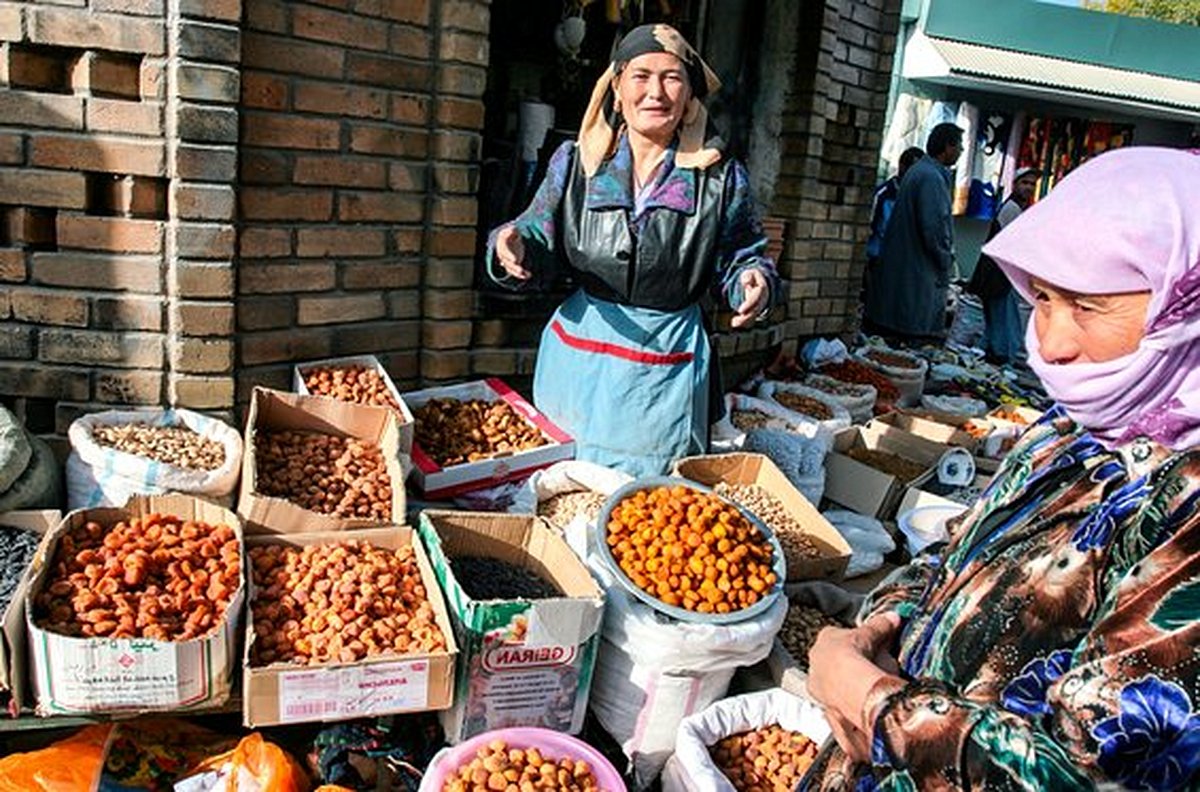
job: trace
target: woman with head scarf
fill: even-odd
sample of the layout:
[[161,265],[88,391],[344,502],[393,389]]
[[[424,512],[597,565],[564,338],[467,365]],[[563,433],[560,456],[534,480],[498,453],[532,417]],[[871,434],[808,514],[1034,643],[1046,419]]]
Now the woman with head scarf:
[[1026,338],[1030,363],[1057,404],[1021,438],[975,506],[951,525],[951,539],[897,572],[868,598],[856,629],[822,631],[810,654],[809,693],[824,707],[836,736],[801,785],[803,789],[944,789],[1072,790],[1102,785],[1151,790],[1200,789],[1200,374],[1200,152],[1132,148],[1103,154],[1070,174],[1049,196],[1019,216],[984,248],[1035,310]]
[[534,381],[534,404],[576,438],[578,458],[618,467],[636,475],[663,473],[675,458],[706,450],[711,408],[720,405],[712,357],[699,302],[714,292],[735,311],[735,328],[763,317],[778,291],[778,279],[754,210],[745,168],[721,154],[721,141],[710,134],[703,99],[720,87],[717,78],[676,30],[663,24],[638,26],[621,40],[610,65],[595,86],[576,141],[563,144],[552,157],[545,180],[524,214],[492,233],[487,254],[491,275],[503,286],[522,288],[549,282],[563,268],[581,287],[557,310],[542,335]]

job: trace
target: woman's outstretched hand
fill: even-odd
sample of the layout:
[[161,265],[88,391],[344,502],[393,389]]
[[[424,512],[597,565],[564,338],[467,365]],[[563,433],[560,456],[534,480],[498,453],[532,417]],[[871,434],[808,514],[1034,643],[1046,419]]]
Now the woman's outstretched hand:
[[892,611],[874,616],[855,629],[828,627],[820,632],[809,653],[810,666],[807,684],[809,694],[823,709],[839,745],[847,755],[856,761],[869,761],[871,736],[874,725],[873,707],[867,707],[872,690],[881,682],[890,680],[902,685],[896,661],[889,653],[900,627],[900,617]]
[[525,251],[523,241],[515,225],[508,225],[497,232],[495,244],[495,254],[501,265],[508,275],[520,280],[527,280],[532,276],[532,272],[523,266]]
[[731,327],[739,328],[755,320],[765,308],[769,295],[769,288],[765,277],[757,267],[752,267],[739,274],[739,282],[742,289],[743,299],[731,321]]

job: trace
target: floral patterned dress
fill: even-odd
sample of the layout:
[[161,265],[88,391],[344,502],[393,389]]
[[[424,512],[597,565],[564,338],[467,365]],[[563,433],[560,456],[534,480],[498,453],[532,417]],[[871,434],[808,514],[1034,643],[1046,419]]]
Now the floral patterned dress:
[[1200,789],[1200,452],[1175,452],[1143,438],[1109,451],[1056,407],[1025,433],[977,503],[952,529],[951,543],[896,572],[869,597],[861,617],[893,609],[904,619],[897,657],[906,683],[886,697],[875,722],[870,763],[854,764],[831,742],[800,786],[801,790],[1074,790],[1101,785],[1140,790]]

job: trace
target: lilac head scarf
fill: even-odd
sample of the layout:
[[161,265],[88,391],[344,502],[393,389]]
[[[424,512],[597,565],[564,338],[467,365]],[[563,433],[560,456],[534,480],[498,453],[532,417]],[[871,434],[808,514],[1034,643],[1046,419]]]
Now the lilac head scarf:
[[1134,353],[1103,363],[1049,364],[1042,358],[1032,320],[1026,334],[1029,362],[1051,395],[1078,422],[1109,448],[1143,434],[1177,451],[1200,445],[1200,151],[1136,147],[1105,153],[1074,171],[1044,199],[1013,221],[985,247],[1023,297],[1032,302],[1031,276],[1076,293],[1099,294],[1151,290],[1144,336]]

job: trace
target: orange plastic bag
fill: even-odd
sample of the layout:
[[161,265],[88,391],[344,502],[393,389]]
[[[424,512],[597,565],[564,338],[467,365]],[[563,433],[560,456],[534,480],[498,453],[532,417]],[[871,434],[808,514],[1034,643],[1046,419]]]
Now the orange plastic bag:
[[0,758],[0,792],[86,792],[95,788],[99,782],[106,748],[113,726],[109,724],[86,727],[76,734],[38,751],[13,754]]
[[224,776],[226,792],[308,792],[311,786],[307,775],[301,767],[286,751],[265,740],[257,732],[245,737],[231,750],[205,760],[190,775],[206,772],[217,772]]

